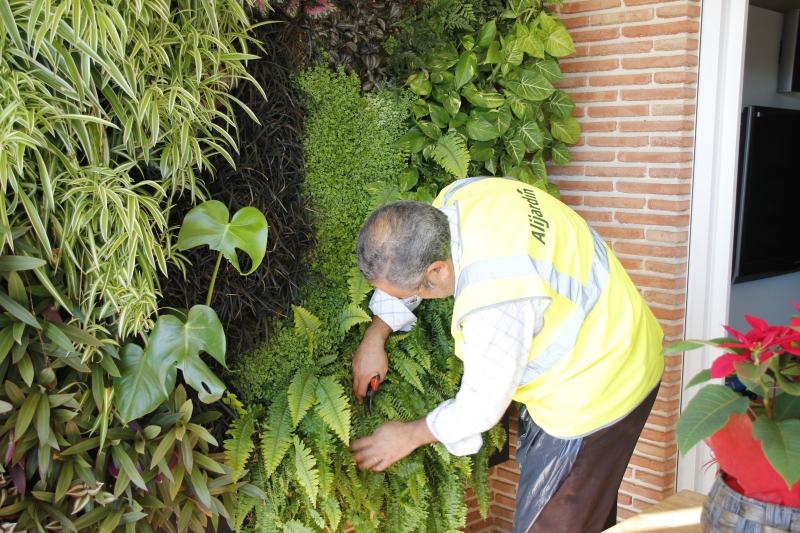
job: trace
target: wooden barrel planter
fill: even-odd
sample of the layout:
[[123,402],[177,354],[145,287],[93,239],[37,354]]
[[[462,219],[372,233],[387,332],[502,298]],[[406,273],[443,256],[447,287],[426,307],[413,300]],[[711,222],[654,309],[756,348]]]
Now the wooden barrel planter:
[[722,476],[718,476],[712,488],[704,505],[701,517],[701,522],[704,533],[793,533],[800,532],[800,507],[792,507],[764,502],[747,497],[735,491],[723,480]]

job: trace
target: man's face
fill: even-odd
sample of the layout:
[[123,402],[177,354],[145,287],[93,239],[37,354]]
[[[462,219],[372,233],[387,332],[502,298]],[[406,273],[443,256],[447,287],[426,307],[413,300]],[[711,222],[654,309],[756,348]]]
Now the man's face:
[[426,275],[426,279],[427,283],[423,283],[423,286],[415,290],[409,290],[396,287],[383,280],[372,281],[373,286],[381,290],[394,297],[404,299],[417,296],[423,299],[431,299],[446,298],[454,295],[455,282],[454,270],[452,260],[448,259],[447,261],[436,261],[429,266]]

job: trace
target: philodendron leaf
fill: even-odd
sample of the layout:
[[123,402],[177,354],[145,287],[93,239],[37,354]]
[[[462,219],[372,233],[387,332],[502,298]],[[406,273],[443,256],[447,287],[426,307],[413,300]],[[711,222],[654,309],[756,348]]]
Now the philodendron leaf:
[[455,69],[454,88],[459,89],[473,79],[477,71],[477,57],[473,52],[465,51],[460,57]]
[[581,129],[578,121],[571,116],[560,118],[554,118],[551,122],[551,132],[553,137],[567,144],[573,144],[579,141]]
[[742,414],[746,411],[749,405],[748,399],[723,385],[712,384],[703,387],[689,403],[678,421],[676,432],[676,439],[680,452],[684,454],[701,440],[709,437],[724,426],[732,413]]
[[753,433],[755,438],[761,440],[764,453],[769,462],[781,476],[790,490],[800,478],[800,420],[795,419],[776,422],[762,415],[753,424]]
[[495,37],[497,32],[496,24],[496,20],[492,19],[482,26],[478,33],[476,48],[480,49],[487,48],[491,44]]
[[200,352],[206,352],[225,367],[226,341],[222,325],[213,309],[204,305],[195,305],[190,309],[184,322],[176,316],[168,315],[160,316],[149,338],[147,351],[155,364],[173,364],[182,371],[186,382],[196,390],[201,401],[210,403],[220,398],[225,389],[224,385],[200,358]]
[[118,364],[121,376],[114,379],[114,399],[121,419],[126,423],[152,412],[157,407],[167,399],[169,392],[174,388],[177,370],[172,363],[154,361],[152,355],[144,351],[140,346],[133,344],[127,344],[121,350]]
[[[268,224],[266,218],[257,208],[245,207],[236,212],[230,221],[228,209],[222,202],[211,200],[202,203],[189,211],[185,217],[178,236],[177,246],[178,250],[187,250],[204,244],[223,254],[239,272],[246,275],[252,273],[262,262],[266,252],[268,233]],[[251,268],[246,272],[242,272],[236,254],[237,247],[251,258]]]

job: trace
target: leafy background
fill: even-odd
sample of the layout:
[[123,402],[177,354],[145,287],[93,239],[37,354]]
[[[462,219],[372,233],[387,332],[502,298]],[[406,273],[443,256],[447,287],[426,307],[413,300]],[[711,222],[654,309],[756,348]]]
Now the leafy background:
[[[484,514],[488,509],[487,460],[506,438],[501,428],[490,430],[477,457],[454,458],[440,445],[424,447],[382,475],[357,471],[346,448],[350,440],[371,433],[384,419],[414,420],[457,391],[461,373],[448,331],[451,301],[426,302],[418,311],[418,327],[389,341],[390,372],[370,415],[352,401],[349,363],[369,316],[365,307],[370,287],[354,267],[354,242],[361,222],[376,205],[399,198],[429,200],[447,183],[468,173],[512,174],[557,194],[544,175],[544,161],[567,162],[566,147],[577,135],[568,96],[551,86],[558,78],[557,57],[569,53],[572,40],[540,0],[437,0],[402,3],[361,0],[283,0],[270,5],[260,0],[37,1],[0,0],[0,258],[0,455],[0,515],[5,527],[98,531],[207,531],[225,523],[236,531],[339,531],[348,523],[360,531],[454,531],[464,525],[464,488],[473,486]],[[221,210],[233,216],[248,205],[265,214],[270,229],[263,264],[248,246],[218,264],[216,251],[178,239],[187,214]],[[201,322],[204,329],[188,354],[168,346]],[[171,365],[166,376],[152,370],[156,355]],[[209,307],[195,305],[207,300],[209,281],[216,280]],[[132,378],[148,395],[130,396]],[[202,384],[186,371],[202,368]]]

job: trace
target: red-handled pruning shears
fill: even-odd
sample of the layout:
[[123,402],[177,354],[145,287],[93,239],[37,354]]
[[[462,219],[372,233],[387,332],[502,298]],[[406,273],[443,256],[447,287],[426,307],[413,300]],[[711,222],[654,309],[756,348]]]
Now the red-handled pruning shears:
[[366,409],[368,414],[371,413],[373,406],[373,399],[380,385],[380,374],[376,373],[370,380],[367,388],[366,397]]

